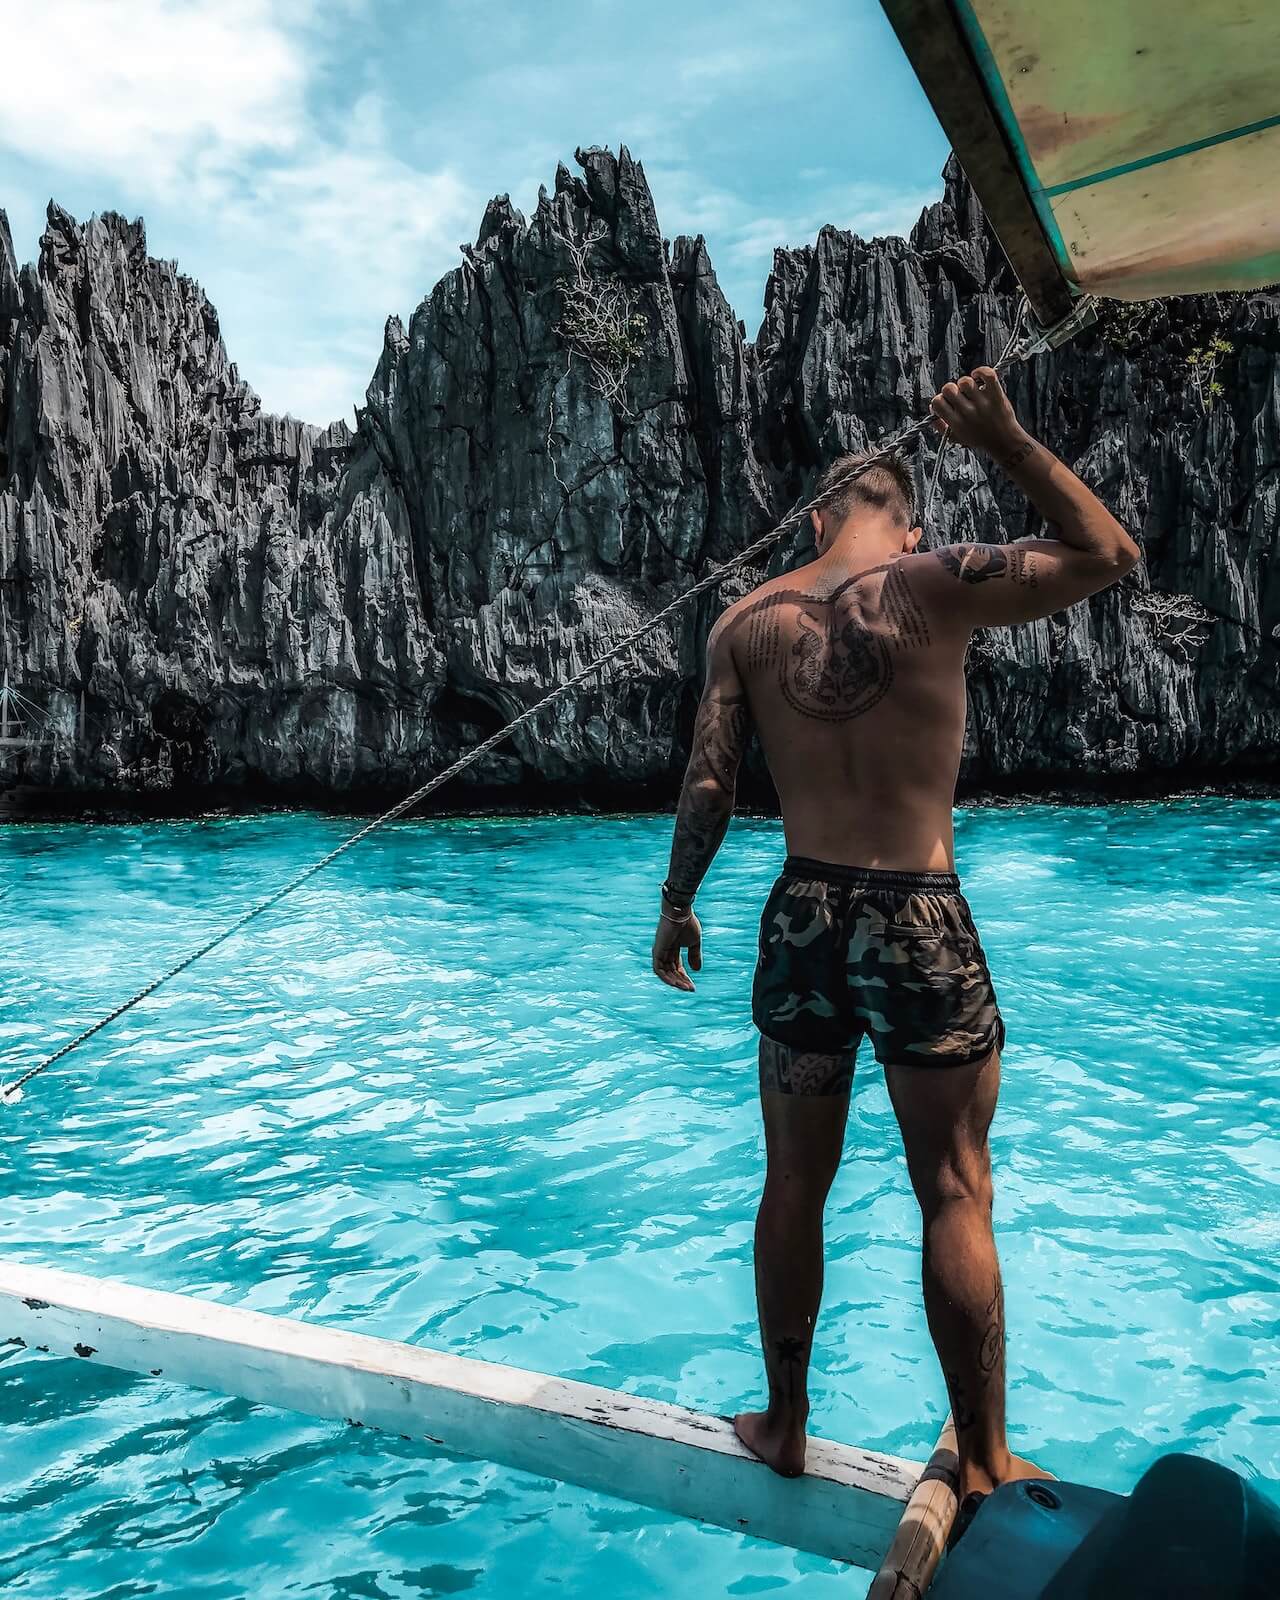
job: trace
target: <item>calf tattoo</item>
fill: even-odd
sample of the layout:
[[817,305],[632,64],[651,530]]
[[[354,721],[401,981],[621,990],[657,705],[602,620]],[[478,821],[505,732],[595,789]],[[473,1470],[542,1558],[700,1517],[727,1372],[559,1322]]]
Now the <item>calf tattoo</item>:
[[997,1274],[993,1295],[986,1309],[987,1323],[980,1348],[979,1363],[983,1373],[988,1377],[994,1375],[1002,1364],[1005,1346],[1005,1325],[1003,1288],[1001,1280]]
[[[1003,1288],[998,1272],[985,1311],[986,1321],[979,1346],[976,1380],[977,1389],[984,1395],[991,1384],[1003,1382],[1005,1343],[1005,1321]],[[951,1402],[953,1420],[957,1433],[963,1433],[975,1425],[978,1419],[976,1405],[980,1396],[971,1394],[959,1370],[945,1369],[944,1376]]]
[[808,1344],[806,1340],[794,1337],[782,1337],[774,1340],[774,1353],[786,1376],[786,1400],[794,1406],[797,1399],[797,1380],[803,1393],[803,1378],[808,1358]]
[[945,1370],[944,1376],[951,1403],[953,1423],[958,1434],[963,1433],[974,1426],[977,1421],[977,1414],[966,1398],[964,1387],[959,1372],[952,1370]]

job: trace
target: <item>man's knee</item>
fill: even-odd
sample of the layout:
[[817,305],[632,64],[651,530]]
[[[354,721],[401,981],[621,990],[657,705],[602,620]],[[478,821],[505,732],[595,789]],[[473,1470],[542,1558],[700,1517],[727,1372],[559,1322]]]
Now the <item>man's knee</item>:
[[802,1221],[823,1211],[836,1171],[835,1164],[819,1166],[815,1164],[803,1168],[772,1166],[767,1173],[761,1201],[761,1212],[785,1224],[791,1220]]
[[993,1203],[993,1181],[989,1150],[985,1143],[982,1147],[949,1151],[939,1159],[914,1165],[911,1173],[914,1190],[926,1220],[949,1206],[968,1205],[979,1207],[989,1214]]

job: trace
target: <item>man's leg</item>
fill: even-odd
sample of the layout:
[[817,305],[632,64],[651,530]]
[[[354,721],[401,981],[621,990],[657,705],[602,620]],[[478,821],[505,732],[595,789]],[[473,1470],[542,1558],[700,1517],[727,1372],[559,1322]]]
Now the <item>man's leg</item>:
[[961,1499],[970,1492],[987,1492],[1007,1480],[1046,1474],[1009,1453],[1005,1428],[1005,1331],[1003,1289],[992,1227],[992,1180],[988,1135],[996,1104],[1000,1074],[999,1052],[995,1051],[973,1066],[887,1066],[886,1082],[903,1137],[910,1178],[923,1215],[923,1291],[928,1324],[949,1391],[958,1445]]
[[760,1082],[767,1155],[766,1177],[755,1229],[755,1273],[761,1337],[769,1391],[767,1411],[740,1414],[733,1425],[742,1441],[776,1471],[789,1477],[803,1473],[808,1409],[807,1377],[813,1336],[823,1285],[823,1210],[841,1157],[853,1071],[853,1057],[794,1051],[762,1037],[760,1048]]

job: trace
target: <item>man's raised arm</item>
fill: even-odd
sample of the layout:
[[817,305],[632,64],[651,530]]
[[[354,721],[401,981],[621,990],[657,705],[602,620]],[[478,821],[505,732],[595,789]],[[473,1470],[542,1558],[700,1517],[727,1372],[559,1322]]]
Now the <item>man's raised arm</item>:
[[694,728],[693,743],[678,807],[667,880],[662,887],[661,911],[652,954],[653,971],[668,985],[686,991],[695,988],[681,960],[681,950],[689,950],[689,965],[695,972],[701,968],[701,927],[692,909],[692,901],[726,833],[734,805],[737,775],[750,733],[751,720],[743,687],[728,644],[728,614],[714,627],[708,645],[708,672]]
[[1021,540],[1005,545],[956,543],[917,558],[912,564],[920,579],[942,593],[957,619],[970,627],[1013,624],[1046,616],[1074,604],[1117,581],[1140,560],[1140,548],[1095,495],[1062,461],[1021,427],[993,368],[978,368],[973,375],[947,385],[932,401],[932,411],[954,442],[984,452],[1009,474],[1051,526],[1054,537]]

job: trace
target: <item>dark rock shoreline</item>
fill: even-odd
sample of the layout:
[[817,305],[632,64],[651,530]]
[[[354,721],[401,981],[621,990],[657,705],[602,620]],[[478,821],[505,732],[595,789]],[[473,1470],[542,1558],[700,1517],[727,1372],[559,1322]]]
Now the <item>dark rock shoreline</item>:
[[[45,743],[0,750],[0,788],[58,810],[189,811],[266,802],[374,809],[418,785],[779,518],[834,450],[859,447],[921,412],[937,385],[998,352],[1013,325],[1017,289],[958,170],[907,239],[864,240],[828,227],[811,247],[777,252],[759,335],[751,345],[723,297],[701,239],[664,242],[640,165],[593,149],[526,220],[503,198],[489,204],[477,240],[403,325],[393,317],[356,424],[320,428],[266,414],[225,353],[215,312],[193,281],[148,255],[142,226],[110,213],[82,225],[52,205],[38,264],[18,270],[0,213],[0,640],[13,684],[50,714]],[[1113,307],[1070,347],[1015,371],[1009,388],[1023,418],[1082,472],[1142,541],[1147,560],[1119,589],[1040,625],[984,634],[972,655],[964,793],[1105,796],[1277,782],[1280,777],[1280,292]],[[707,630],[720,604],[704,602],[605,680],[561,704],[438,800],[440,806],[650,807],[670,803],[682,770]],[[1016,494],[956,450],[945,461],[934,537],[1015,537],[1034,529]],[[1187,357],[1227,341],[1206,407]],[[768,806],[768,780],[755,762],[744,798]]]

